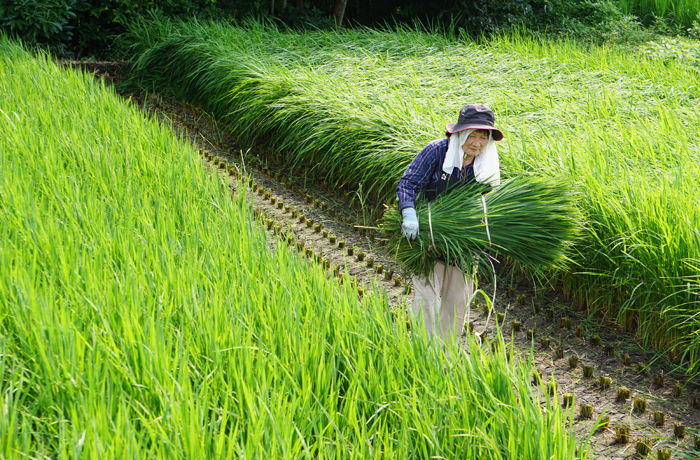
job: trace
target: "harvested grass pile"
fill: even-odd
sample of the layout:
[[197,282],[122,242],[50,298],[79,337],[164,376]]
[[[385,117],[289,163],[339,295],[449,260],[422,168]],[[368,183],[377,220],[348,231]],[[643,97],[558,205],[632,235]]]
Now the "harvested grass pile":
[[482,253],[498,253],[509,257],[534,270],[561,268],[569,261],[567,254],[578,234],[580,223],[579,213],[574,202],[574,196],[563,181],[555,179],[522,175],[485,193],[485,187],[480,184],[460,188],[440,197],[429,204],[425,201],[417,202],[417,211],[420,227],[417,240],[410,242],[401,235],[401,215],[395,207],[388,208],[383,216],[382,229],[388,239],[389,247],[409,273],[428,275],[438,260],[453,263],[467,271],[474,264],[483,264],[486,260]]

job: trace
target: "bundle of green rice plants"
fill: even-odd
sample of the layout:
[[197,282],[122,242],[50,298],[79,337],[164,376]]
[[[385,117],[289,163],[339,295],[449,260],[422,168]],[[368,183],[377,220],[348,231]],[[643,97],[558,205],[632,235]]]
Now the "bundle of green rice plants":
[[422,202],[416,207],[420,228],[417,240],[410,243],[401,233],[401,216],[397,209],[391,207],[386,210],[381,227],[388,239],[390,251],[394,253],[407,272],[414,274],[429,275],[438,259],[453,263],[465,270],[469,270],[476,264],[488,267],[486,258],[482,253],[494,252],[508,256],[526,266],[537,270],[561,267],[567,263],[567,252],[577,236],[579,225],[578,213],[568,188],[563,182],[554,179],[523,175],[490,190],[479,184],[459,188],[448,194],[444,194],[429,204]]

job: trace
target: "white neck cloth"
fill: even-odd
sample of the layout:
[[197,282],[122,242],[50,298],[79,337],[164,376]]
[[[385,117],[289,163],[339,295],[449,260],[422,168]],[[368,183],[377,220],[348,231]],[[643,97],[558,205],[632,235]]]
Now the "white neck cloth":
[[[478,182],[488,184],[492,186],[500,185],[500,169],[498,152],[490,130],[489,131],[489,141],[483,151],[475,157],[473,166],[475,178]],[[462,169],[464,154],[462,147],[469,135],[475,130],[469,129],[450,135],[448,147],[442,169],[446,174],[451,174],[454,168]]]

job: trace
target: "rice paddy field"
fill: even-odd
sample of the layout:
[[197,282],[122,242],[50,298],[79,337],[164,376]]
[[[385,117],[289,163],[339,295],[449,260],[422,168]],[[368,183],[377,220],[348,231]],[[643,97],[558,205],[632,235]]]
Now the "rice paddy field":
[[669,18],[676,22],[685,28],[689,28],[693,26],[693,21],[697,24],[700,12],[700,1],[696,0],[620,0],[619,5],[622,11],[626,14],[633,14],[642,19],[643,21],[648,22],[656,18]]
[[370,294],[359,299],[353,283],[328,280],[323,269],[281,246],[270,246],[243,193],[232,196],[220,177],[205,170],[194,147],[176,137],[168,126],[146,118],[89,75],[60,68],[44,55],[32,55],[15,43],[0,37],[0,322],[0,458],[168,458],[373,458],[568,459],[589,457],[586,439],[574,439],[570,417],[553,398],[533,394],[527,361],[507,360],[504,353],[487,353],[472,343],[469,353],[448,365],[442,352],[415,333],[410,340],[404,321],[393,322],[384,297]]
[[404,31],[285,32],[253,23],[241,28],[228,25],[158,22],[133,28],[134,80],[143,88],[166,92],[203,107],[239,138],[266,147],[269,158],[285,162],[290,171],[301,171],[376,206],[392,199],[396,182],[417,152],[430,141],[443,136],[446,122],[454,122],[460,106],[477,101],[491,106],[506,137],[500,144],[501,167],[507,179],[526,173],[565,181],[574,189],[584,221],[581,238],[575,245],[568,268],[549,275],[552,283],[592,313],[602,314],[636,333],[644,345],[664,352],[687,373],[700,371],[700,200],[698,190],[700,167],[698,70],[675,59],[653,59],[641,54],[605,48],[583,48],[565,41],[545,41],[519,35],[504,36],[484,43],[459,42],[435,33]]

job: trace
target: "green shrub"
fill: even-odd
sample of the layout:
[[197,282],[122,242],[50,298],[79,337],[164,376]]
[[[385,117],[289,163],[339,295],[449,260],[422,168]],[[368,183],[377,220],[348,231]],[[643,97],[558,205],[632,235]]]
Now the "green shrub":
[[75,28],[75,17],[87,8],[87,2],[83,0],[45,0],[41,1],[33,0],[28,1],[22,0],[3,0],[0,4],[0,27],[10,34],[21,38],[30,45],[43,44],[56,46],[68,42],[72,39]]
[[152,16],[175,18],[230,18],[255,13],[256,2],[233,2],[229,0],[108,0],[97,2],[88,2],[88,0],[3,0],[0,4],[0,28],[12,36],[19,38],[29,45],[47,47],[60,54],[90,55],[118,57],[125,48],[122,37],[129,22],[140,17]]
[[648,38],[648,34],[643,29],[639,21],[636,17],[624,14],[616,2],[611,0],[551,0],[546,3],[546,7],[538,10],[527,24],[531,29],[543,31],[556,35],[564,35],[591,43],[611,43],[622,44],[639,43]]

